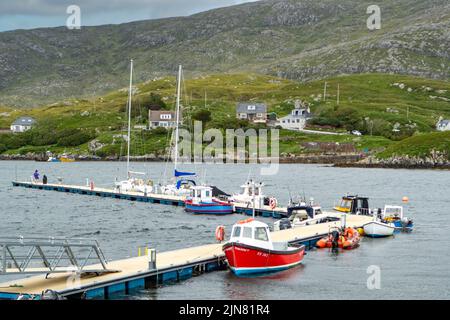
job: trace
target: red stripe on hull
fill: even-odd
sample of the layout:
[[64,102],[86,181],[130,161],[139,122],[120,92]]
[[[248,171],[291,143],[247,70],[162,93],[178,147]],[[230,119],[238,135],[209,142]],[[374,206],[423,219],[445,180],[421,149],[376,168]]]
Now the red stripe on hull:
[[224,251],[231,268],[270,268],[294,265],[301,262],[303,259],[305,251],[303,247],[298,250],[284,252],[264,250],[260,250],[255,247],[245,246],[241,246],[238,244],[234,243],[229,245],[224,245]]

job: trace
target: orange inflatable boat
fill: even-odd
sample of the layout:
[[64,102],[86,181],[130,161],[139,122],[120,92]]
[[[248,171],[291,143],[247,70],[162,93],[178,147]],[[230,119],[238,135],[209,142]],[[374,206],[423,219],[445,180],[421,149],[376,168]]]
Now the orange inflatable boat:
[[359,246],[360,238],[358,231],[352,228],[346,228],[343,232],[340,230],[335,230],[329,233],[329,235],[319,240],[316,245],[319,248],[334,248],[334,249],[338,248],[350,250],[355,248]]

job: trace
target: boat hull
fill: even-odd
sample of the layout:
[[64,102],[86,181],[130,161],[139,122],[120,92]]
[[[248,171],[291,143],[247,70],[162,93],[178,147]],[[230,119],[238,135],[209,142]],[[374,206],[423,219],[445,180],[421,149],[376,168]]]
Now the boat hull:
[[232,214],[233,212],[233,207],[231,204],[219,202],[207,203],[203,203],[195,204],[191,202],[193,201],[185,201],[185,210],[188,212],[195,214],[208,214],[221,215]]
[[406,231],[412,231],[412,230],[414,226],[412,221],[403,222],[400,220],[394,220],[392,223],[394,224],[396,229],[399,231],[405,230]]
[[263,249],[238,243],[226,243],[223,247],[230,269],[238,276],[242,276],[267,273],[282,271],[293,267],[301,263],[303,259],[305,251],[305,247],[304,246],[286,251],[279,251]]
[[364,232],[367,237],[378,238],[388,237],[393,235],[395,230],[396,229],[394,224],[388,224],[376,221],[373,221],[368,223],[363,226]]

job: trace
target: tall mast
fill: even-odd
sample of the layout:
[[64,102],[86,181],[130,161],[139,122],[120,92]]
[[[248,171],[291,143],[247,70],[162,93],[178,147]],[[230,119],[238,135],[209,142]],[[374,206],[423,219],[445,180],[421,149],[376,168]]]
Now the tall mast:
[[133,67],[133,59],[131,59],[130,63],[130,84],[129,89],[128,110],[128,127],[127,156],[127,175],[129,178],[130,174],[130,153],[131,133],[131,107],[132,101],[131,103],[132,97],[132,87]]
[[179,130],[179,122],[180,106],[181,86],[182,69],[182,65],[179,65],[178,79],[177,82],[177,89],[176,110],[176,121],[175,142],[175,149],[174,151],[175,155],[174,164],[175,170],[177,169],[178,157],[178,150]]

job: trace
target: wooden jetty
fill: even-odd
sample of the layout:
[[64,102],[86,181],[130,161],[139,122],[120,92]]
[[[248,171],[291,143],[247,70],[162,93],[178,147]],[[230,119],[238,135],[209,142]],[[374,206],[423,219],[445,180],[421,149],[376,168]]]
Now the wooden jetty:
[[[85,195],[124,200],[149,203],[184,207],[184,197],[152,193],[146,194],[131,191],[123,192],[116,190],[96,187],[58,184],[44,184],[40,182],[33,182],[13,181],[12,183],[14,187],[22,187],[32,189],[52,191],[74,194]],[[273,209],[268,206],[255,209],[256,216],[269,217],[280,219],[287,213],[287,207],[278,207]],[[234,212],[237,213],[252,216],[253,210],[249,204],[241,203],[236,203],[234,206]]]
[[[75,278],[73,273],[60,273],[47,275],[41,275],[0,284],[0,299],[16,299],[20,294],[35,295],[39,299],[43,291],[50,289],[67,298],[78,299],[83,296],[88,299],[110,299],[117,295],[129,294],[137,290],[153,287],[157,285],[183,280],[202,273],[226,269],[225,257],[222,251],[222,244],[213,244],[172,251],[157,253],[156,258],[156,268],[150,268],[148,256],[138,257],[108,262],[108,269],[116,272],[101,274],[82,274],[79,281],[71,281]],[[308,249],[313,247],[318,240],[329,233],[331,227],[341,227],[341,221],[337,221],[272,232],[273,241],[287,241],[291,243],[304,244]],[[360,227],[373,218],[366,216],[346,215],[346,225],[352,227]],[[90,269],[99,268],[94,265]],[[336,213],[336,218],[341,216]]]

